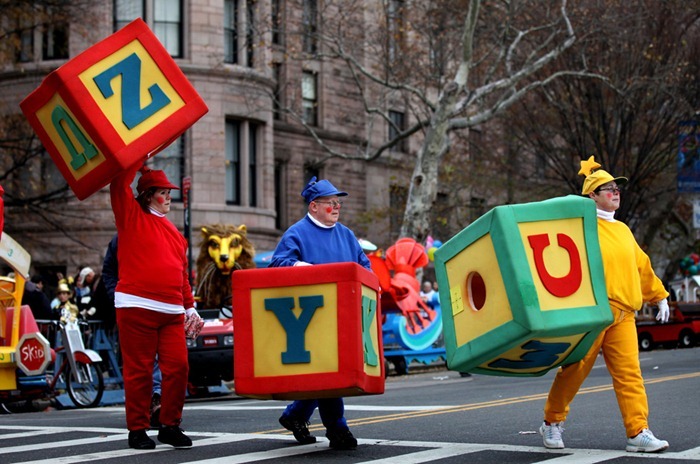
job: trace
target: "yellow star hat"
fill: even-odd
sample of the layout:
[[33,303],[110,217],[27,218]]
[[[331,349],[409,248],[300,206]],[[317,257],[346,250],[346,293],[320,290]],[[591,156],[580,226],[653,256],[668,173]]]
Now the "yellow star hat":
[[590,156],[587,160],[582,160],[580,163],[581,167],[578,174],[586,177],[583,184],[582,195],[586,196],[597,189],[600,186],[611,181],[615,181],[619,185],[623,185],[629,180],[624,177],[614,177],[604,170],[600,169],[601,165],[594,160],[594,156]]

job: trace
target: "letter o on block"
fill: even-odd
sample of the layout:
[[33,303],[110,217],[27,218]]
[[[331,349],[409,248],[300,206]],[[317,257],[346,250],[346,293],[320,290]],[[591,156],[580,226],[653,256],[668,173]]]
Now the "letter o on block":
[[613,321],[607,298],[597,232],[597,221],[594,202],[574,195],[540,202],[505,206],[494,208],[440,247],[435,254],[435,266],[443,312],[445,340],[448,368],[462,372],[508,376],[539,376],[558,366],[578,361],[584,356],[599,333]]

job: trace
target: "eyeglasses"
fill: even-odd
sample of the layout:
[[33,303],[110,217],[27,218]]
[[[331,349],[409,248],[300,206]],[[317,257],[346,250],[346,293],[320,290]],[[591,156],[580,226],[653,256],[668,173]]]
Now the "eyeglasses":
[[343,204],[343,202],[342,201],[332,200],[330,201],[314,201],[315,203],[326,204],[330,205],[333,208],[340,208]]
[[615,193],[620,193],[621,191],[621,189],[619,187],[615,186],[616,187],[600,188],[597,190],[602,191],[607,191]]

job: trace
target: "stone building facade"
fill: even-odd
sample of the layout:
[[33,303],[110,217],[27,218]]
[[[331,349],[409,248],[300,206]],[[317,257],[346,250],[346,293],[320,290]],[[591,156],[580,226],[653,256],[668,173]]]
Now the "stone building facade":
[[[342,63],[318,59],[320,43],[314,42],[314,32],[323,26],[323,15],[335,13],[321,8],[321,0],[95,0],[82,18],[75,18],[52,39],[65,41],[65,48],[46,55],[47,37],[52,28],[32,28],[20,43],[23,58],[2,59],[0,70],[0,116],[19,113],[19,102],[41,83],[42,79],[51,71],[137,17],[144,18],[209,107],[209,111],[175,143],[149,161],[153,167],[164,169],[177,184],[185,177],[191,178],[190,205],[192,248],[196,254],[200,226],[213,223],[246,224],[251,240],[259,251],[272,250],[285,229],[306,212],[300,193],[311,174],[328,179],[350,194],[343,207],[341,221],[366,238],[386,248],[396,236],[388,211],[403,211],[390,192],[389,183],[405,184],[412,168],[408,147],[371,162],[329,158],[304,125],[314,129],[323,143],[340,152],[352,153],[367,144],[367,119],[350,74]],[[84,264],[99,269],[108,243],[115,231],[107,187],[82,202],[68,194],[66,200],[56,202],[41,215],[17,205],[6,208],[5,229],[32,254],[35,272],[65,272],[72,275]],[[32,162],[31,168],[4,185],[11,206],[14,192],[32,188],[40,190],[63,181],[46,154]],[[175,202],[169,217],[183,231],[185,220],[183,201]],[[370,132],[381,144],[389,129],[385,125]],[[364,29],[360,21],[357,33],[361,42]]]

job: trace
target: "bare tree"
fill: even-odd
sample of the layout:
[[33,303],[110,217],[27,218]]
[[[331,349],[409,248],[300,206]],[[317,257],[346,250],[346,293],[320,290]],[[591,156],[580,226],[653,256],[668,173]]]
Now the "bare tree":
[[[47,229],[64,231],[66,237],[79,243],[79,239],[65,230],[64,224],[79,213],[67,211],[63,205],[75,199],[65,181],[24,117],[19,111],[18,102],[8,98],[0,102],[0,182],[6,190],[5,203],[24,218],[23,223],[36,230]],[[67,2],[63,0],[40,0],[34,1],[12,0],[0,0],[0,70],[11,78],[14,73],[33,73],[39,79],[56,67],[55,63],[60,63],[69,58],[69,34],[89,35],[94,3],[87,0]]]
[[[314,59],[341,61],[345,63],[363,101],[366,119],[366,135],[355,153],[344,153],[325,143],[323,137],[300,117],[299,121],[326,151],[326,157],[316,161],[322,163],[331,158],[375,160],[406,139],[419,139],[400,235],[422,240],[431,232],[431,210],[437,197],[439,170],[443,158],[453,146],[454,141],[472,128],[484,125],[533,91],[564,77],[602,77],[588,71],[585,64],[570,68],[552,68],[552,64],[575,44],[577,38],[565,1],[483,2],[479,0],[457,1],[418,2],[407,9],[404,3],[395,1],[375,2],[372,14],[381,19],[357,36],[357,21],[366,21],[361,8],[370,8],[366,2],[344,2],[334,9],[326,2],[328,10],[318,36],[322,40]],[[392,101],[405,105],[410,122],[403,127],[398,126],[390,113]],[[393,137],[387,139],[377,136],[379,125],[393,127]],[[293,114],[301,114],[289,105],[285,110]],[[288,59],[295,59],[294,53],[288,53]]]
[[616,216],[629,224],[644,247],[664,252],[658,261],[663,267],[668,260],[667,279],[675,270],[673,261],[687,254],[696,241],[689,226],[687,207],[677,208],[680,198],[676,189],[676,161],[678,146],[678,124],[684,120],[692,119],[700,108],[700,70],[695,58],[700,47],[700,8],[697,2],[671,1],[667,2],[642,1],[632,3],[600,2],[572,15],[582,21],[594,16],[575,53],[561,55],[554,64],[558,70],[584,66],[606,76],[607,80],[563,78],[537,91],[507,114],[512,140],[508,142],[538,156],[529,166],[538,166],[534,171],[523,164],[514,163],[507,167],[518,182],[527,182],[527,177],[552,182],[560,192],[579,193],[583,179],[576,175],[579,161],[593,154],[609,172],[630,177],[622,196],[622,205]]

